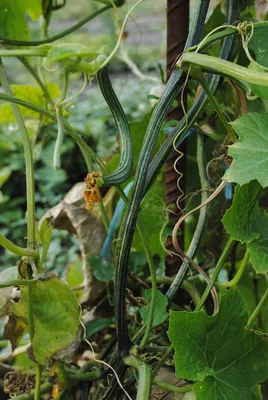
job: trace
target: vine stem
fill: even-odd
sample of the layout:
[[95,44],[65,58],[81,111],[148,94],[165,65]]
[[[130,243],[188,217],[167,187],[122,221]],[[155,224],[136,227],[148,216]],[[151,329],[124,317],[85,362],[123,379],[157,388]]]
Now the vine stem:
[[2,41],[2,43],[10,45],[21,46],[34,46],[51,43],[66,36],[75,31],[97,16],[109,9],[113,7],[112,2],[109,4],[98,10],[94,13],[89,15],[79,22],[78,23],[56,35],[46,39],[38,41],[23,41],[13,40],[2,38],[0,38],[0,44]]
[[[65,131],[73,138],[80,148],[82,148],[99,166],[99,167],[105,171],[107,171],[104,163],[97,157],[95,153],[92,149],[74,129],[65,121],[64,126]],[[44,115],[51,119],[52,121],[57,122],[56,116],[52,114],[47,110],[33,104],[20,99],[14,96],[0,93],[0,99],[16,104],[23,106],[36,112]]]
[[250,317],[247,323],[246,328],[249,328],[252,324],[260,312],[260,311],[262,307],[266,301],[268,297],[268,289],[267,289],[261,299],[254,311]]
[[41,366],[38,364],[37,363],[36,376],[36,380],[34,396],[34,400],[39,400],[41,392],[40,394],[41,383],[42,371],[42,370]]
[[[202,192],[201,193],[201,203],[203,203],[207,200],[208,196],[207,190],[209,186],[206,176],[204,161],[204,137],[198,134],[197,139],[197,162]],[[207,206],[203,206],[200,211],[198,220],[195,231],[188,250],[186,254],[188,258],[193,258],[195,252],[201,237],[206,220]],[[189,265],[189,259],[184,258],[182,264],[171,285],[166,293],[166,296],[170,302],[174,296],[177,292],[186,273]]]
[[17,255],[35,258],[38,258],[39,255],[37,251],[33,249],[23,248],[20,247],[16,245],[8,239],[2,234],[0,234],[0,246],[1,244],[4,248]]
[[167,349],[165,352],[163,356],[158,362],[156,366],[153,371],[152,375],[153,379],[154,379],[164,362],[166,361],[170,354],[174,349],[174,347],[172,343]]
[[175,393],[186,393],[194,390],[194,388],[195,384],[190,385],[181,387],[174,386],[162,381],[155,380],[154,379],[153,384],[161,387],[170,391],[171,391]]
[[137,393],[136,400],[149,400],[152,382],[152,374],[151,367],[137,358],[136,356],[130,355],[131,356],[124,357],[124,363],[138,370],[138,388]]
[[198,74],[196,77],[199,82],[203,88],[208,98],[215,110],[218,116],[233,142],[236,142],[237,139],[234,131],[232,127],[227,121],[223,114],[220,106],[215,96],[213,96],[209,87],[203,75]]
[[[18,106],[13,103],[11,105],[18,127],[22,140],[24,152],[26,171],[26,188],[27,210],[27,249],[32,250],[34,249],[36,240],[35,221],[34,174],[34,169],[33,156],[31,144],[26,127]],[[32,289],[32,284],[27,287],[27,318],[28,328],[31,340],[33,340],[34,332],[34,319],[33,312]],[[0,82],[6,94],[12,96],[13,94],[4,72],[3,64],[1,62],[0,67]],[[39,393],[38,397],[35,396],[35,400],[39,400],[41,378],[36,380],[35,392]],[[27,279],[32,279],[32,271],[28,265],[27,272]],[[37,365],[37,377],[41,374],[40,367],[41,366]]]
[[110,54],[107,58],[102,64],[99,69],[101,70],[102,69],[109,63],[117,51],[120,45],[126,24],[131,14],[137,6],[143,2],[145,0],[140,0],[132,6],[126,15],[122,24],[119,36],[116,44],[114,48]]
[[238,284],[244,273],[248,264],[248,263],[250,256],[248,249],[245,254],[239,269],[238,270],[234,277],[230,281],[226,282],[219,282],[219,284],[220,286],[230,288]]
[[230,237],[227,242],[223,251],[219,259],[209,283],[206,288],[198,304],[195,309],[195,311],[200,311],[202,308],[213,286],[216,281],[219,274],[223,266],[225,261],[229,254],[234,243],[234,240]]
[[[27,130],[25,126],[23,118],[17,105],[13,103],[11,105],[18,127],[22,140],[24,151],[26,170],[26,186],[27,208],[27,249],[33,249],[34,245],[35,237],[35,214],[34,191],[34,174],[33,157],[30,139],[29,139]],[[6,95],[13,96],[13,94],[6,77],[4,72],[4,68],[2,62],[0,65],[0,81]]]

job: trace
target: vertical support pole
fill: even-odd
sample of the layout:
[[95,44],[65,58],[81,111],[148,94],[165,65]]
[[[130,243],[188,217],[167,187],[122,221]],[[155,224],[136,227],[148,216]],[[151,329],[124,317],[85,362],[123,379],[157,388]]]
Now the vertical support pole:
[[[167,0],[167,80],[172,72],[172,69],[177,58],[183,50],[187,38],[189,26],[189,6],[190,0]],[[182,193],[178,190],[177,183],[178,175],[174,168],[174,161],[178,158],[178,154],[173,150],[170,154],[166,162],[165,183],[165,202],[167,207],[172,204],[176,206],[176,202]],[[172,256],[168,254],[166,256],[166,267],[167,275],[171,275],[177,272],[180,261],[180,257]],[[181,98],[179,95],[177,99],[178,105],[169,111],[167,119],[170,120],[179,120],[183,117],[183,113],[181,105]],[[185,180],[185,157],[180,158],[182,159],[177,163],[177,169],[184,175],[180,181],[180,187],[184,192]],[[178,218],[179,209],[175,207],[172,209],[173,213],[169,213],[170,222],[176,222]],[[174,250],[171,237],[167,237],[166,248],[171,251]],[[185,155],[187,146],[183,144],[180,149]],[[183,250],[183,231],[182,233],[180,246]],[[184,207],[182,201],[181,208]]]

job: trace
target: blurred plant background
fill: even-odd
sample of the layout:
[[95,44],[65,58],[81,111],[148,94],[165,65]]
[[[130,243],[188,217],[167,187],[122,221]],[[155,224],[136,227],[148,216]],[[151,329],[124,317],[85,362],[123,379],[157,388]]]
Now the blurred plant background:
[[[165,67],[165,1],[162,0],[153,4],[145,2],[139,7],[127,25],[123,47],[123,51],[118,53],[111,66],[113,84],[130,122],[140,121],[152,108],[151,101],[148,97],[152,90],[158,95],[161,84],[161,72]],[[52,124],[38,127],[39,120],[27,119],[27,125],[35,138],[36,192],[36,216],[39,220],[46,210],[56,205],[74,184],[84,179],[86,172],[84,162],[75,143],[70,137],[66,136],[64,141],[62,161],[62,169],[56,172],[52,169],[52,156],[57,133],[56,126]],[[0,145],[0,231],[20,246],[24,246],[24,239],[26,235],[25,214],[25,189],[24,158],[21,147],[20,137],[8,112],[4,112],[7,106],[3,105],[0,117],[1,140]],[[99,157],[106,159],[117,152],[116,131],[113,119],[94,78],[80,96],[73,98],[68,118],[71,124],[97,152]],[[92,51],[104,47],[108,55],[115,44],[120,21],[115,19],[114,12],[110,11],[100,16],[74,33],[58,42],[78,43],[86,45]],[[67,264],[78,256],[78,243],[67,232],[54,230],[47,267],[58,273],[62,274]],[[66,5],[53,13],[48,33],[51,36],[67,28],[95,10],[100,6],[97,2],[81,0],[74,7],[73,2],[67,0]],[[30,85],[36,85],[27,71],[17,59],[7,57],[4,61],[10,82],[16,85],[23,85],[24,98],[30,101],[33,94]],[[83,78],[78,74],[71,74],[69,95],[76,95],[83,83]],[[0,266],[10,266],[13,260],[11,255],[1,249]],[[135,67],[144,75],[141,79],[133,74],[130,68],[123,58],[127,55],[128,59],[135,61]],[[40,34],[40,22],[31,22],[32,39],[37,40]],[[118,11],[122,20],[126,12],[135,1],[129,1],[127,5]],[[55,83],[59,78],[59,72],[55,71]],[[50,81],[52,74],[48,73]]]

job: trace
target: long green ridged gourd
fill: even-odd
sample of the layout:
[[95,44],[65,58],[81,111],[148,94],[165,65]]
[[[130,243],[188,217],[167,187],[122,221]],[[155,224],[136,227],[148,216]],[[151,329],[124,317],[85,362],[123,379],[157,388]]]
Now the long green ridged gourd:
[[115,185],[117,186],[127,180],[130,175],[132,170],[133,160],[133,149],[131,133],[127,119],[120,103],[112,87],[108,72],[108,67],[105,67],[99,71],[98,70],[97,77],[98,83],[104,98],[106,101],[112,113],[117,126],[119,136],[120,148],[120,159],[118,167],[114,172],[110,174],[103,177],[104,183],[106,185]]
[[[126,215],[120,229],[117,253],[117,261],[115,285],[115,313],[117,329],[118,347],[119,354],[122,356],[127,355],[132,344],[129,336],[127,324],[125,303],[126,297],[126,292],[127,274],[129,255],[137,218],[144,192],[146,177],[153,148],[158,135],[168,111],[181,88],[184,80],[183,74],[178,70],[174,70],[167,84],[163,94],[159,100],[155,108],[149,123],[143,143],[137,168],[132,196],[127,209]],[[190,40],[187,41],[187,46],[192,46],[199,42],[208,9],[209,0],[201,0],[197,9],[196,15],[190,36]]]

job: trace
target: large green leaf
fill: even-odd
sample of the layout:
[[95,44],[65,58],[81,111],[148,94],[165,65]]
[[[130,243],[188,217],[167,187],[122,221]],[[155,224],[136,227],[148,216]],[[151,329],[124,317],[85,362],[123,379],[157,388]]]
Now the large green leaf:
[[168,335],[175,348],[175,359],[176,375],[181,378],[196,381],[195,391],[197,400],[233,400],[255,400],[253,391],[257,384],[266,380],[268,376],[268,340],[244,328],[247,322],[248,316],[247,306],[243,297],[237,288],[233,288],[222,296],[219,312],[215,315],[209,316],[202,312],[179,312],[171,311],[170,324]]
[[262,188],[256,180],[245,185],[236,187],[232,206],[228,209],[223,218],[223,223],[226,230],[234,239],[247,244],[250,255],[251,261],[257,273],[264,273],[268,268],[268,213],[262,213],[258,204],[258,199]]
[[[74,293],[65,282],[56,278],[39,281],[32,286],[32,303],[34,319],[34,334],[32,344],[32,350],[35,360],[42,365],[45,365],[49,359],[58,352],[68,348],[76,341],[77,333],[79,325],[80,313],[78,301]],[[28,297],[28,292],[26,288],[21,288],[22,301],[27,307]]]
[[241,186],[238,185],[235,189],[234,199],[231,207],[227,211],[224,216],[222,220],[225,229],[232,237],[235,240],[241,241],[242,243],[249,242],[259,237],[259,234],[255,225],[254,222],[256,218],[258,219],[261,214],[258,207],[258,199],[262,189],[261,185],[255,180],[248,184]]
[[235,161],[234,165],[227,170],[224,176],[229,182],[235,182],[241,185],[248,183],[252,180],[256,179],[264,187],[268,186],[268,176],[267,172],[268,168],[268,114],[249,113],[236,120],[232,124],[236,132],[239,136],[239,140],[234,144],[229,147],[229,155],[233,157]]
[[[168,302],[167,298],[161,292],[157,290],[156,297],[155,314],[154,312],[153,324],[152,326],[154,327],[159,325],[167,319],[168,315],[166,309]],[[152,289],[147,289],[149,290],[145,290],[144,294],[147,305],[141,308],[140,311],[141,316],[143,320],[146,324],[148,323],[150,308],[151,299],[152,295]]]
[[29,32],[28,25],[26,20],[25,11],[25,6],[24,1],[12,0],[0,0],[0,37],[16,40],[29,40]]

